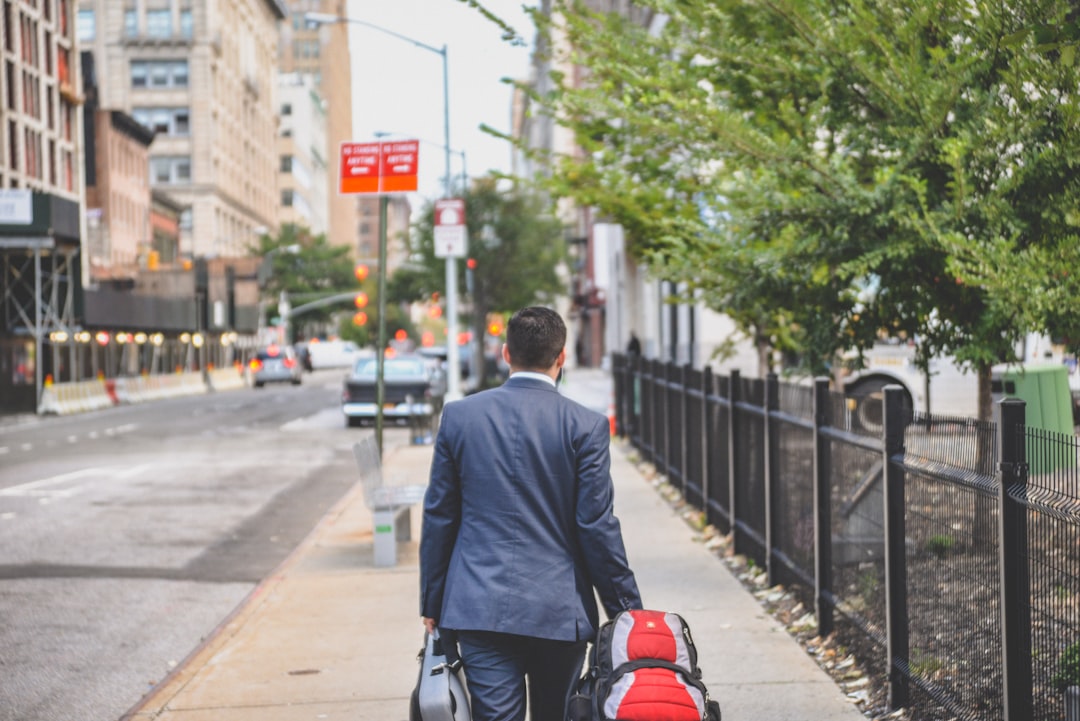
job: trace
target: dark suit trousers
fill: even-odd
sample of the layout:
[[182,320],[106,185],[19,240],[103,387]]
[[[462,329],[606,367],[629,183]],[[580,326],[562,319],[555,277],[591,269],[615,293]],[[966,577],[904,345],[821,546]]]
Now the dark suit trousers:
[[564,642],[493,632],[459,631],[458,636],[471,703],[472,721],[523,721],[526,713],[526,677],[528,681],[530,721],[564,721],[566,699],[582,671],[587,641]]

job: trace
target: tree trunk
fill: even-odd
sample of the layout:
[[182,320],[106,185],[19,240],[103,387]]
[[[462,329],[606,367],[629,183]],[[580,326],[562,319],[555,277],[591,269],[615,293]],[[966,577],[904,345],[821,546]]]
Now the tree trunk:
[[766,378],[772,371],[772,348],[767,337],[760,333],[755,333],[755,345],[758,356],[758,374],[760,378]]
[[[980,424],[976,432],[976,468],[979,475],[995,475],[994,432],[989,423],[993,418],[993,406],[991,388],[992,365],[985,363],[976,367],[978,382],[977,414]],[[974,501],[972,536],[975,544],[979,545],[992,543],[997,531],[995,511],[997,504],[996,498],[977,492]]]

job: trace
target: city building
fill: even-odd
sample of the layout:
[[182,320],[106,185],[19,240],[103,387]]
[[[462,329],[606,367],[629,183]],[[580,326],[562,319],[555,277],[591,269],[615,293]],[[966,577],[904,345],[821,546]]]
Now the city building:
[[83,270],[78,259],[83,235],[83,174],[81,164],[82,123],[79,66],[71,0],[52,0],[32,3],[4,0],[0,6],[0,151],[0,412],[35,410],[38,395],[46,379],[71,359],[49,339],[76,325],[76,287]]
[[166,190],[186,208],[181,218],[181,256],[187,259],[248,256],[260,230],[277,228],[280,195],[274,179],[279,162],[275,146],[278,132],[277,73],[279,25],[287,15],[281,0],[153,0],[145,2],[117,2],[113,0],[80,0],[78,7],[79,43],[94,54],[101,108],[124,111],[157,133],[150,150],[151,187]]
[[152,237],[150,221],[151,193],[149,185],[149,148],[155,136],[154,131],[122,111],[105,109],[99,106],[96,91],[93,56],[85,51],[81,56],[85,93],[83,112],[85,137],[86,221],[87,229],[83,251],[83,263],[87,264],[91,285],[101,283],[130,288],[139,269],[148,265],[152,248]]
[[326,165],[326,176],[328,180],[326,233],[330,244],[348,246],[352,251],[356,249],[357,208],[351,196],[338,193],[337,180],[340,176],[340,148],[342,143],[353,140],[352,99],[352,78],[347,23],[315,24],[305,21],[305,14],[311,12],[348,17],[348,8],[345,0],[286,0],[288,18],[281,26],[278,65],[281,73],[305,75],[313,81],[313,89],[323,101],[325,117],[325,144],[317,149]]
[[327,124],[326,103],[318,91],[312,76],[300,73],[281,73],[279,77],[280,126],[277,144],[279,159],[278,186],[281,198],[280,223],[308,228],[314,236],[329,233],[330,185],[328,172],[326,128]]

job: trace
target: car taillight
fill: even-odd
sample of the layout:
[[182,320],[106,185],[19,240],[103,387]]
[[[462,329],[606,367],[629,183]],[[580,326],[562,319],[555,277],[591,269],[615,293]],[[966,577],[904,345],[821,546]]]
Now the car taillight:
[[253,371],[259,371],[262,367],[262,362],[258,359],[252,359],[249,364],[250,369]]
[[295,360],[291,358],[286,358],[283,362],[284,366],[291,369],[295,364]]

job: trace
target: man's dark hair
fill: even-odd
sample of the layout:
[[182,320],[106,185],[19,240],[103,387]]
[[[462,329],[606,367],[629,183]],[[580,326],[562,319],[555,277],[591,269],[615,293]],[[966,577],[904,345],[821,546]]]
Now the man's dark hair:
[[567,334],[567,329],[560,315],[552,309],[540,306],[532,306],[521,309],[512,316],[507,325],[507,347],[513,366],[523,369],[545,370],[553,366],[565,346]]

